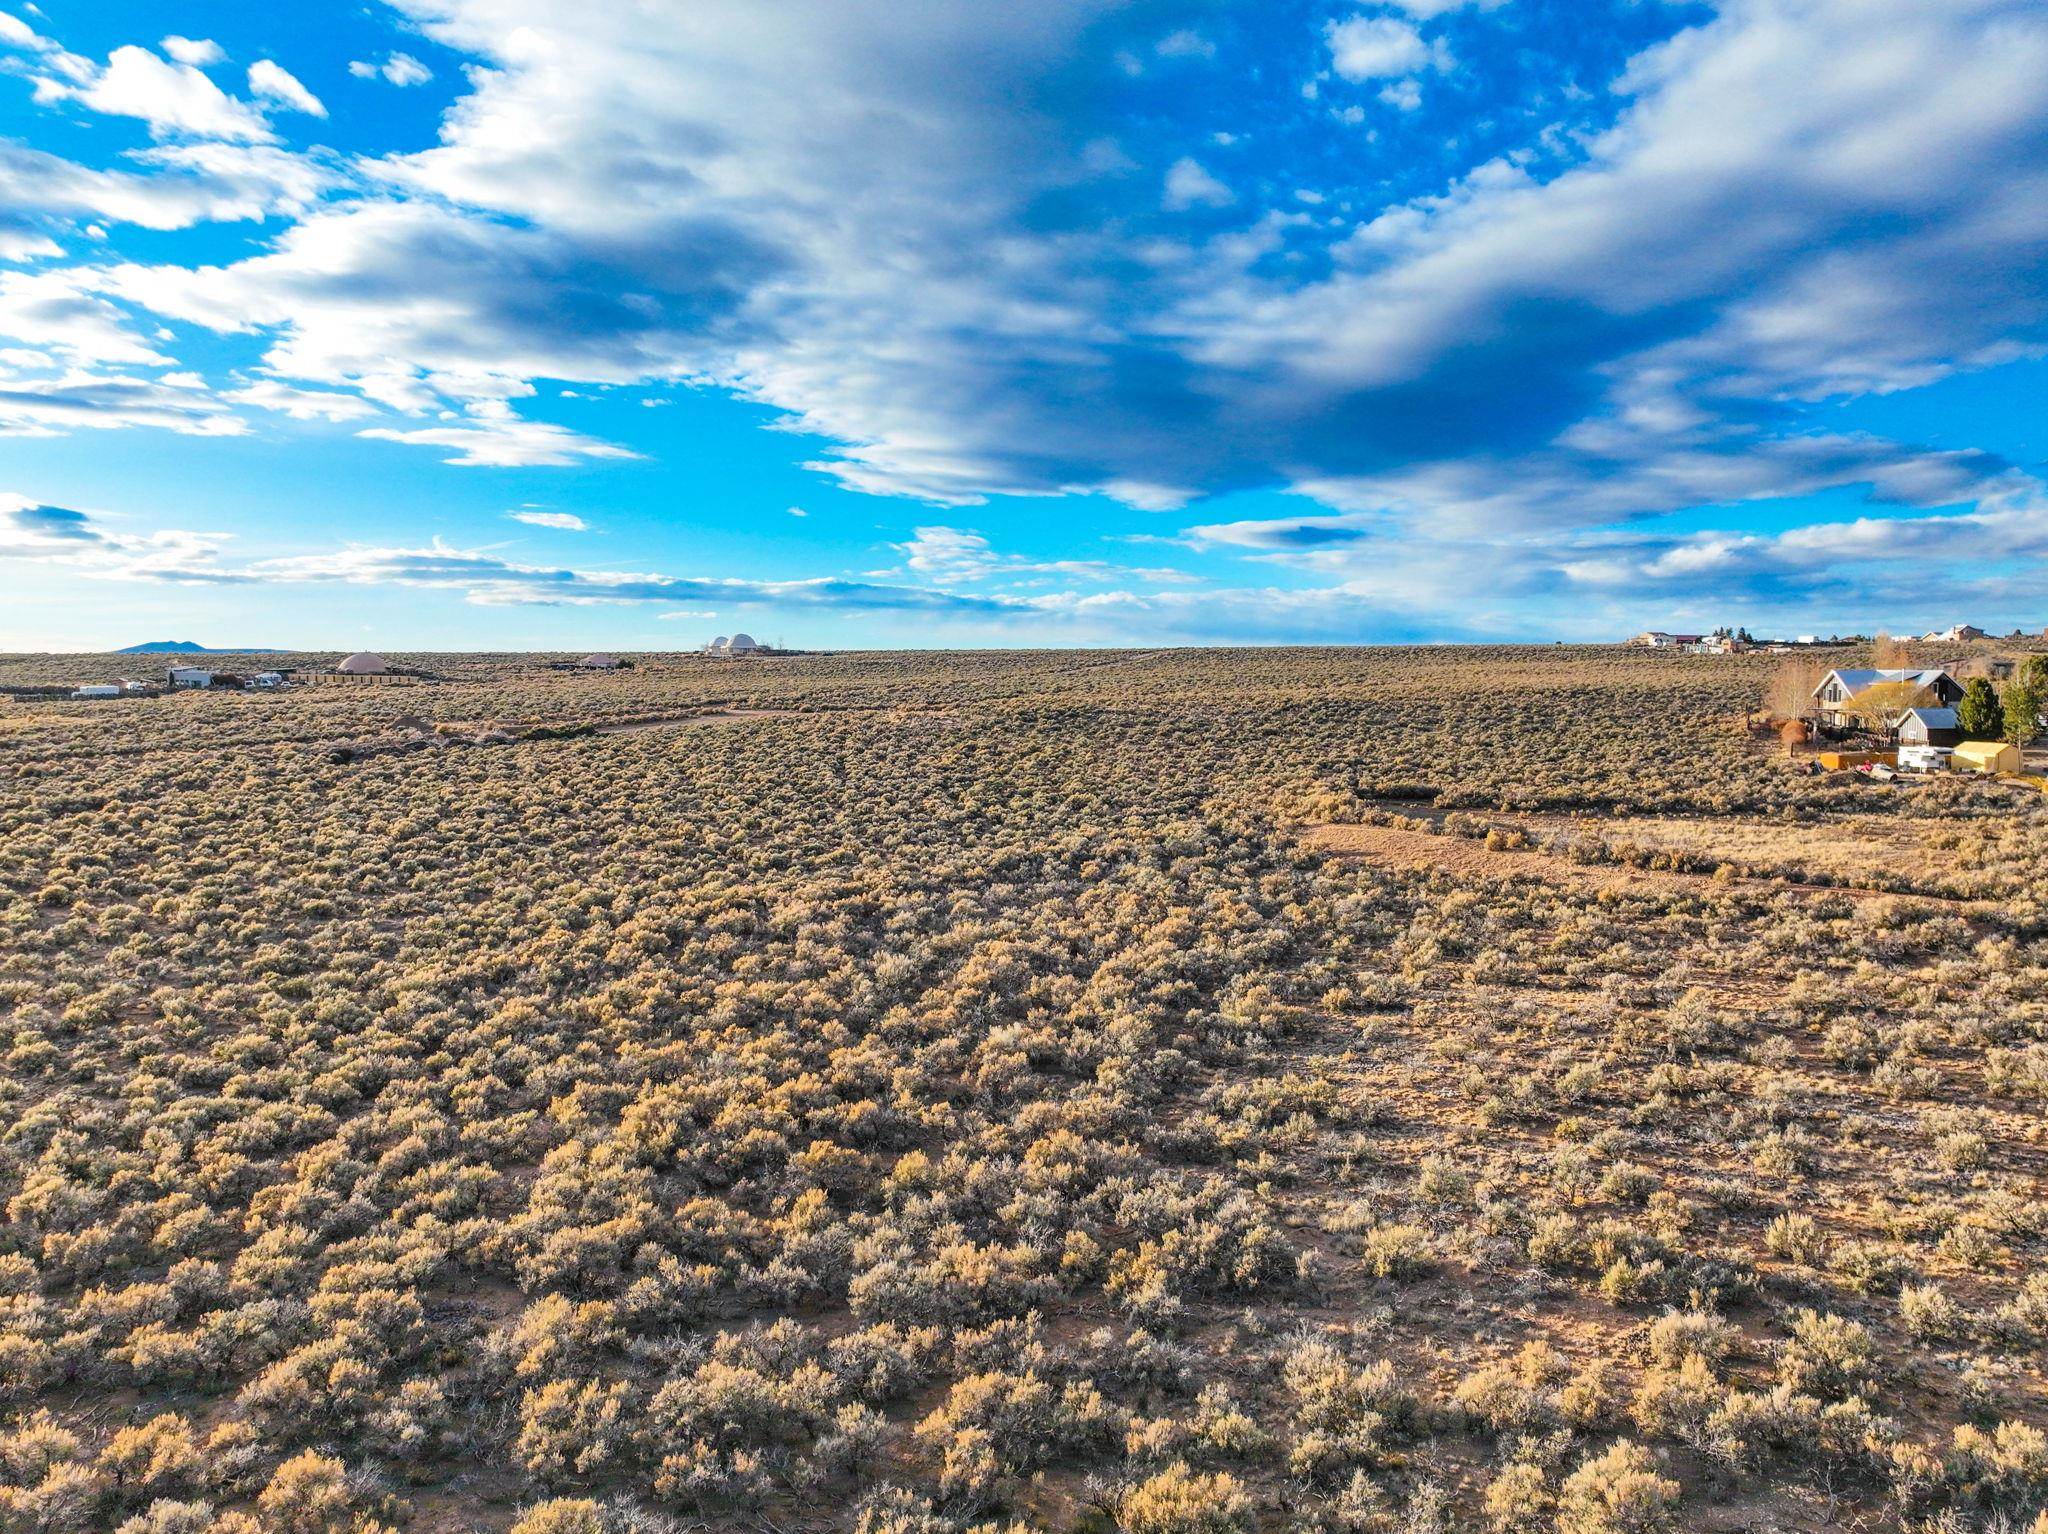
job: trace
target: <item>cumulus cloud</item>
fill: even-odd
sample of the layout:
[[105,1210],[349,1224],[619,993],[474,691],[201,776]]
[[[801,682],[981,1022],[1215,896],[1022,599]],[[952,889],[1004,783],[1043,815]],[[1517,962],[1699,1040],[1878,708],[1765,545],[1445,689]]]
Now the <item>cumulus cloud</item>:
[[352,76],[362,79],[382,79],[388,83],[403,88],[425,84],[433,78],[433,71],[412,55],[401,52],[392,52],[381,61],[363,60],[352,61],[348,67]]
[[189,64],[167,61],[144,47],[128,45],[113,49],[104,68],[97,70],[89,81],[53,90],[55,95],[71,97],[97,113],[140,119],[158,138],[187,137],[269,143],[274,137],[258,109],[223,92],[205,73]]
[[1328,24],[1326,35],[1333,71],[1347,81],[1358,82],[1370,79],[1409,74],[1430,62],[1431,50],[1414,27],[1393,17],[1355,17]]
[[0,271],[0,335],[73,366],[100,364],[169,366],[171,359],[159,352],[155,344],[138,333],[127,314],[92,290],[89,281],[73,270]]
[[1172,211],[1195,207],[1225,207],[1235,201],[1235,196],[1227,186],[1191,157],[1182,157],[1170,167],[1165,179],[1164,206]]
[[272,60],[264,59],[252,64],[247,71],[248,84],[252,95],[289,110],[320,118],[328,116],[325,105],[293,75]]
[[164,53],[178,63],[202,69],[224,62],[227,56],[219,44],[209,39],[193,39],[177,35],[169,35],[162,39],[161,46]]

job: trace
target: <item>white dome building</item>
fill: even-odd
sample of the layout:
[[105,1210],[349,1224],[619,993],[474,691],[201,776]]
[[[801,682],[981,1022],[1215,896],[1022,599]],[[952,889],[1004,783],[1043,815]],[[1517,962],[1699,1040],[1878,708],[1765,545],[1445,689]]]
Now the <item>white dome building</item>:
[[380,656],[365,651],[348,656],[336,665],[336,672],[349,675],[379,675],[388,673],[390,669],[386,661]]
[[600,653],[586,656],[577,663],[581,668],[596,669],[617,669],[621,663],[616,657]]
[[719,635],[709,642],[706,648],[711,651],[718,652],[725,652],[731,643],[727,636]]
[[742,632],[732,636],[729,642],[729,650],[734,653],[748,653],[760,649],[758,643],[749,635]]

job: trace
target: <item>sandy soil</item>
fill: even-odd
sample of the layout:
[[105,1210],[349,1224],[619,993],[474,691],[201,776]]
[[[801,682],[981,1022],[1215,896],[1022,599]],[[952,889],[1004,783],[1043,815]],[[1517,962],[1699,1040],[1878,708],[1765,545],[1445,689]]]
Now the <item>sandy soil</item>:
[[1571,883],[1594,889],[1695,891],[1714,886],[1773,890],[1816,897],[1838,896],[1860,901],[1883,899],[1924,900],[1946,905],[1965,904],[1945,897],[1897,894],[1887,891],[1804,884],[1777,878],[1737,879],[1723,883],[1706,874],[1575,863],[1535,848],[1495,851],[1479,840],[1376,825],[1326,824],[1304,828],[1303,844],[1338,857],[1363,859],[1389,867],[1414,870],[1441,870],[1465,878],[1530,878]]
[[1483,842],[1462,837],[1372,825],[1328,824],[1308,827],[1302,837],[1308,846],[1340,857],[1357,858],[1401,869],[1437,870],[1463,877],[1564,879],[1598,888],[1647,888],[1690,889],[1712,881],[1701,876],[1566,862],[1535,850],[1490,850]]

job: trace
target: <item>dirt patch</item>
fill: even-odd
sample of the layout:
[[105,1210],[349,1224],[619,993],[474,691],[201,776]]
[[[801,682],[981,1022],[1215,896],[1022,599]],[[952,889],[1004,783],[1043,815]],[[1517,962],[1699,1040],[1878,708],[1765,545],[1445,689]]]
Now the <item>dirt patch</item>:
[[1941,829],[1931,822],[1858,816],[1857,821],[1794,825],[1732,819],[1632,816],[1600,820],[1540,814],[1521,819],[1526,829],[1565,839],[1585,833],[1606,843],[1674,853],[1772,873],[1793,882],[1819,882],[1811,874],[1816,869],[1845,883],[1878,887],[1897,869],[1929,866],[1942,861],[1929,844],[1929,835]]
[[1377,825],[1327,824],[1308,827],[1301,837],[1306,845],[1338,857],[1359,858],[1394,868],[1440,871],[1461,877],[1563,879],[1597,888],[1655,888],[1692,890],[1713,880],[1700,876],[1599,865],[1577,865],[1553,858],[1537,850],[1496,850],[1475,839]]
[[1540,848],[1496,849],[1472,838],[1376,825],[1324,824],[1307,827],[1301,835],[1305,845],[1338,857],[1358,858],[1394,868],[1441,871],[1463,878],[1525,878],[1570,883],[1598,890],[1661,890],[1697,893],[1706,888],[1764,889],[1808,896],[1839,896],[1860,902],[1884,899],[1922,900],[1950,906],[1966,904],[1955,898],[1832,885],[1805,884],[1775,877],[1720,879],[1708,874],[1570,861]]
[[679,717],[638,720],[596,726],[591,732],[597,735],[615,735],[677,730],[726,723],[768,718],[802,717],[820,712],[792,709],[765,708],[761,709],[737,709]]

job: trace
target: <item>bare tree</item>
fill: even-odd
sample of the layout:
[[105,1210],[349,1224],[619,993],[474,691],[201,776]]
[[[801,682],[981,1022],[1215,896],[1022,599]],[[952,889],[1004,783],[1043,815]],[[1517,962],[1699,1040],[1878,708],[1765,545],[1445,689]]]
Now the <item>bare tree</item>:
[[1930,689],[1908,680],[1875,684],[1855,695],[1846,706],[1846,710],[1862,728],[1874,732],[1884,732],[1906,709],[1933,706],[1937,700]]
[[1783,662],[1774,672],[1765,689],[1764,705],[1774,720],[1794,720],[1803,718],[1813,710],[1813,693],[1826,671],[1816,662],[1793,659]]

